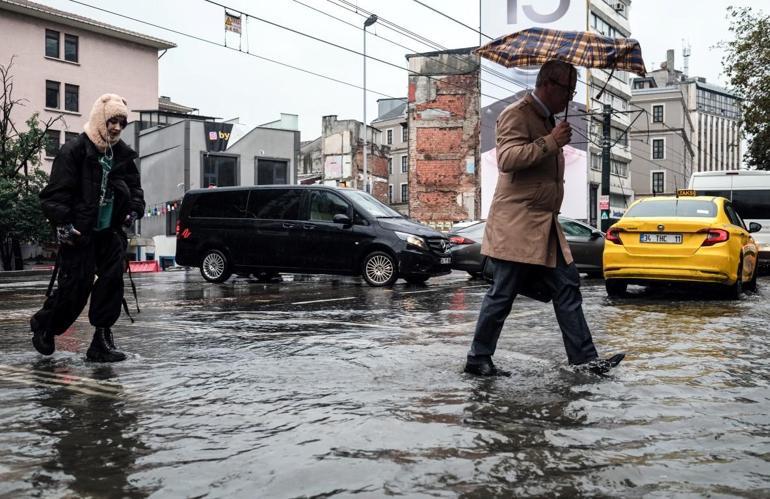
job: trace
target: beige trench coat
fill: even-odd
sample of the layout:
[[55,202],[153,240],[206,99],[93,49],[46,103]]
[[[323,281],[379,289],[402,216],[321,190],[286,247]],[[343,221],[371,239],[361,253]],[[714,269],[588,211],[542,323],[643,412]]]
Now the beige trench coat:
[[529,95],[509,106],[501,113],[497,121],[497,137],[496,141],[499,175],[487,222],[481,253],[497,259],[530,264],[540,265],[555,268],[558,244],[567,263],[572,263],[572,256],[557,219],[564,193],[564,157],[561,149],[549,134],[552,128],[541,106]]

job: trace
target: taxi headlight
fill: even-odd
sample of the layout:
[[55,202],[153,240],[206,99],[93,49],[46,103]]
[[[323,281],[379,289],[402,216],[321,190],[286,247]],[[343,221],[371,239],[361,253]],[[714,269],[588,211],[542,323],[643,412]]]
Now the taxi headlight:
[[401,239],[407,242],[407,245],[410,245],[416,247],[425,251],[428,251],[428,246],[425,240],[421,237],[411,234],[396,231],[395,234]]

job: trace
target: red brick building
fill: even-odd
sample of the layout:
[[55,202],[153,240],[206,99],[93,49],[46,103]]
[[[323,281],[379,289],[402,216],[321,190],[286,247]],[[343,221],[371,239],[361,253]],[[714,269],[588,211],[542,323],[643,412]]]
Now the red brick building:
[[448,230],[455,222],[479,218],[481,203],[480,179],[479,58],[471,53],[473,48],[407,55],[410,70],[408,108],[409,150],[409,212],[411,218],[443,230]]

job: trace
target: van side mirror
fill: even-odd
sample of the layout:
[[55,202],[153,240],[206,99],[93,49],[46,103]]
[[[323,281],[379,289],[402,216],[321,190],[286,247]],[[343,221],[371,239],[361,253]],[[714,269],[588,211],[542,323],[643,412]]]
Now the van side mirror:
[[762,229],[762,225],[756,222],[750,222],[749,227],[749,232],[751,233],[758,232]]
[[591,232],[590,239],[593,240],[600,238],[603,236],[602,232],[597,230],[595,230]]
[[345,225],[350,225],[351,221],[349,216],[345,214],[337,214],[333,216],[333,222]]

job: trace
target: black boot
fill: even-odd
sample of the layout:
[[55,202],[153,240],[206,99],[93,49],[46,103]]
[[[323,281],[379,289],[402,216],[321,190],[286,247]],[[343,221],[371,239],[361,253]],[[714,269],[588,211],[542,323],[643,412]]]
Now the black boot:
[[44,355],[50,355],[54,353],[55,349],[55,342],[53,334],[44,330],[33,330],[32,342],[35,349],[40,353]]
[[87,360],[95,362],[116,362],[125,360],[125,354],[115,349],[111,332],[109,328],[96,328],[91,344],[88,349],[86,355]]

